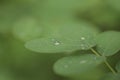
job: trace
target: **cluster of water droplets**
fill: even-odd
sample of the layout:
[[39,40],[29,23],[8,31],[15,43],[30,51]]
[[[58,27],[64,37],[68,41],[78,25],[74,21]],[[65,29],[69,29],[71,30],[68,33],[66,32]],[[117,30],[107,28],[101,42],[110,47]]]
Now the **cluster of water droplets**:
[[81,44],[80,45],[82,50],[88,49],[88,48],[92,47],[94,43],[91,41],[90,42],[91,37],[89,36],[87,37],[82,37],[80,38]]
[[81,37],[81,41],[84,43],[80,44],[82,50],[83,49],[84,50],[86,48],[84,42],[86,38],[85,37]]
[[[79,41],[77,39],[76,42],[71,39],[70,41],[69,38],[68,39],[66,39],[66,42],[62,41],[59,40],[59,39],[53,38],[51,39],[52,45],[56,46],[57,47],[57,46],[61,46],[61,45],[67,45],[68,47],[73,47],[73,48],[76,46],[77,46],[78,49],[78,46],[79,46],[79,49],[85,50],[88,49],[91,46],[92,46],[91,43],[89,43],[87,39],[88,39],[88,37],[84,37],[84,36],[80,37]],[[78,44],[76,44],[76,42],[78,42]],[[69,41],[67,42],[67,40]],[[74,42],[75,42],[75,45]],[[67,42],[67,43],[66,43]]]

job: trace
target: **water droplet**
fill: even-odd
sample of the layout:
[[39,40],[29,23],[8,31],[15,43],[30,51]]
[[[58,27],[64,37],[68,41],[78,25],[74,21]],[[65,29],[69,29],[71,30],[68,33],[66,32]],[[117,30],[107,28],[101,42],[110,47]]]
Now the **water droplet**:
[[79,45],[82,47],[80,48],[84,50],[85,49],[85,45],[83,44]]
[[84,60],[80,61],[81,64],[86,63],[86,62],[87,61]]
[[56,46],[60,45],[60,42],[54,39],[52,39],[52,40],[55,46],[56,44]]
[[81,37],[81,40],[85,40],[85,37]]
[[56,45],[60,45],[60,43],[56,41],[55,44]]

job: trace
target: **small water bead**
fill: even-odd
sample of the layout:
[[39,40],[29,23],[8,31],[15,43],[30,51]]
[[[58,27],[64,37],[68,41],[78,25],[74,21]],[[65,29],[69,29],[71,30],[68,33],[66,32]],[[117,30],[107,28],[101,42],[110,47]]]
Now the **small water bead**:
[[[85,37],[81,37],[81,39],[83,43],[84,44],[80,44],[82,45],[80,46],[89,47],[90,43],[86,42],[85,40],[86,38]],[[88,40],[88,37],[87,38]]]
[[85,40],[85,37],[81,37],[81,40]]
[[83,44],[79,45],[82,47],[80,48],[84,50],[85,49],[85,45]]
[[52,40],[55,46],[56,44],[56,46],[60,45],[60,42],[54,39],[52,39]]
[[[79,45],[82,47],[80,48],[84,50],[86,47],[86,45],[84,44]],[[81,40],[84,41],[86,38],[85,37],[81,37]],[[84,43],[85,42],[83,42],[83,43]]]
[[56,40],[55,45],[59,45],[61,44],[57,41]]

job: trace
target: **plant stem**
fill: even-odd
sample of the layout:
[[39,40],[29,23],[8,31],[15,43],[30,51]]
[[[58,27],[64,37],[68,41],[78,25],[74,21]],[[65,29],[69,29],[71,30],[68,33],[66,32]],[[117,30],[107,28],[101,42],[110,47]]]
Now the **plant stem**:
[[91,50],[95,55],[100,56],[100,54],[92,48],[91,49]]
[[[104,61],[104,62],[111,71],[112,73],[116,75],[117,73],[108,62],[105,58]],[[100,56],[101,56],[99,53],[92,48],[91,49],[91,50],[95,55]],[[104,57],[106,58],[105,55]]]
[[104,61],[107,66],[111,71],[112,73],[116,75],[117,73],[116,72],[111,66],[108,62],[109,61],[105,60]]

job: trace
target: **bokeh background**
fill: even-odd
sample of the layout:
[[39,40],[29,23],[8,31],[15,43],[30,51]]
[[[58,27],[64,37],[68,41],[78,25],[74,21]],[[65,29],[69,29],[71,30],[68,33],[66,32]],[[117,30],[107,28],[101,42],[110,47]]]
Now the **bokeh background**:
[[[24,43],[29,40],[42,36],[40,35],[45,33],[41,33],[41,26],[46,25],[49,27],[49,25],[51,25],[59,23],[61,24],[65,22],[69,22],[73,20],[76,21],[85,21],[95,25],[99,29],[102,31],[106,31],[111,30],[120,31],[120,0],[0,0],[0,80],[67,80],[65,78],[54,73],[53,68],[53,64],[60,58],[66,55],[62,54],[42,54],[34,52],[28,50],[24,47]],[[114,58],[117,60],[115,55]],[[99,75],[101,74],[97,74],[95,75]]]

